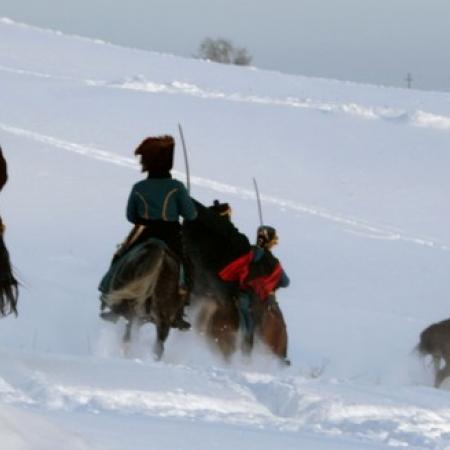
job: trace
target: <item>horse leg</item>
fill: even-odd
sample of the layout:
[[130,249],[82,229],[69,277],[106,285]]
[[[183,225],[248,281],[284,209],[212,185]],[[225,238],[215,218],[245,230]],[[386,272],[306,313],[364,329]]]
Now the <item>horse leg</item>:
[[446,378],[450,376],[450,367],[447,363],[442,369],[438,370],[435,377],[435,382],[434,386],[437,388],[439,388],[442,383]]
[[437,375],[440,370],[441,362],[441,355],[439,354],[432,354],[433,364],[434,371],[435,377],[435,387],[436,385],[436,379]]
[[135,322],[133,319],[128,319],[128,320],[126,324],[125,331],[122,338],[122,342],[123,352],[125,356],[128,356],[129,354],[131,344],[132,332]]
[[222,325],[216,330],[211,334],[211,336],[217,344],[226,362],[230,360],[231,356],[236,350],[236,336],[237,330],[233,330],[230,326],[226,325]]
[[445,365],[441,370],[440,365],[440,361],[441,357],[436,355],[433,355],[433,359],[435,371],[435,382],[434,387],[439,388],[442,383],[446,378],[450,376],[450,355],[448,355],[444,354],[443,357]]
[[164,343],[168,336],[169,335],[170,327],[167,323],[159,322],[156,326],[156,331],[157,335],[156,342],[155,342],[153,350],[156,358],[156,360],[160,360],[163,354],[164,350]]
[[248,356],[250,355],[253,348],[254,342],[254,336],[255,335],[246,333],[243,338],[243,340],[241,346],[241,350],[244,355]]
[[261,339],[275,356],[276,355],[284,365],[289,366],[291,363],[287,356],[288,337],[285,323],[281,311],[276,304],[277,308],[265,309],[262,315],[259,331]]

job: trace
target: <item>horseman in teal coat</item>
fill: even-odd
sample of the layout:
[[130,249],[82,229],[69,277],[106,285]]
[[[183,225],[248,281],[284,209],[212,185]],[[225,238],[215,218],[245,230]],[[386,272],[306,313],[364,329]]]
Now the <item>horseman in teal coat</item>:
[[146,226],[144,237],[139,236],[140,240],[148,236],[159,238],[165,242],[178,255],[182,257],[180,216],[187,220],[194,220],[197,215],[196,209],[185,187],[180,181],[173,179],[170,172],[173,165],[174,140],[170,135],[160,137],[145,139],[134,152],[141,157],[142,172],[147,172],[147,178],[136,183],[133,187],[130,194],[127,207],[127,219],[133,224]]
[[[171,136],[148,137],[135,149],[135,155],[140,157],[140,162],[143,172],[147,173],[147,177],[134,185],[129,196],[126,214],[129,221],[135,225],[131,233],[119,249],[114,258],[113,262],[118,260],[124,253],[150,238],[162,241],[179,260],[181,264],[181,271],[179,290],[180,295],[187,299],[190,286],[189,264],[184,252],[182,240],[182,231],[180,223],[180,217],[187,221],[191,221],[197,218],[197,210],[183,183],[172,178],[171,171],[173,166],[174,146],[174,140]],[[181,316],[177,322],[177,328],[186,329],[191,326]],[[100,289],[103,293],[107,288],[108,274],[100,284]]]

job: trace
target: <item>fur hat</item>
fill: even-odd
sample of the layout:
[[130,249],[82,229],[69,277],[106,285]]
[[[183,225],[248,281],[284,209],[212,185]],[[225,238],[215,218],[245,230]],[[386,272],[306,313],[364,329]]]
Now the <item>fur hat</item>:
[[144,139],[134,152],[137,157],[138,154],[141,158],[142,171],[149,173],[150,176],[159,176],[167,174],[173,168],[173,159],[175,142],[172,136],[164,135],[165,136],[149,137]]
[[231,208],[229,204],[227,203],[221,203],[217,200],[214,200],[213,205],[207,208],[214,211],[221,216],[226,216],[230,217],[231,215]]
[[276,229],[270,226],[264,225],[262,225],[258,227],[257,234],[257,245],[262,248],[265,248],[268,244],[273,243],[277,243],[278,239]]

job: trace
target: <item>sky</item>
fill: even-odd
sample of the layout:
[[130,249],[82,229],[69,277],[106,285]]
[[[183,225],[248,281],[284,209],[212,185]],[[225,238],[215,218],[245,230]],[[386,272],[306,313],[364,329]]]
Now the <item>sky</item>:
[[35,25],[57,29],[70,33],[99,38],[118,44],[190,57],[196,54],[201,40],[206,37],[226,37],[238,47],[245,47],[253,57],[253,66],[295,74],[385,85],[406,86],[406,75],[411,72],[415,89],[450,90],[450,61],[448,47],[450,40],[450,0],[276,0],[129,0],[125,2],[116,0],[0,0],[0,15]]

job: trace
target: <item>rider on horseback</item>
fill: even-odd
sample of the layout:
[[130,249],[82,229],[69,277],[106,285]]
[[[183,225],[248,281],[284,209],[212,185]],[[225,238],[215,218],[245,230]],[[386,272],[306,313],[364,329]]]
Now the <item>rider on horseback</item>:
[[[116,253],[113,261],[120,257],[132,247],[151,238],[163,241],[180,262],[180,274],[179,295],[186,301],[190,284],[190,277],[186,270],[189,266],[183,250],[181,227],[179,220],[180,216],[189,221],[194,220],[197,215],[196,209],[185,187],[180,181],[173,179],[170,172],[173,166],[174,147],[175,143],[173,137],[167,136],[148,137],[135,149],[135,155],[140,157],[142,171],[147,173],[147,178],[136,183],[133,187],[129,196],[127,208],[127,219],[136,226]],[[182,310],[174,326],[181,329],[190,329],[190,324],[183,319]]]
[[[181,262],[181,271],[179,291],[180,295],[187,299],[190,278],[186,271],[189,265],[183,250],[181,227],[179,220],[180,215],[186,220],[194,220],[197,215],[196,209],[185,187],[180,181],[172,179],[170,171],[172,170],[175,144],[172,136],[147,137],[135,151],[135,155],[139,155],[143,173],[147,171],[147,178],[135,184],[130,194],[127,207],[127,219],[136,225],[141,226],[139,235],[135,239],[135,243],[143,241],[151,237],[165,242],[171,251],[175,253]],[[190,324],[185,321],[181,315],[176,323],[177,327],[184,329],[189,328]]]
[[276,308],[277,304],[275,298],[275,290],[281,287],[288,287],[290,281],[277,258],[275,258],[271,251],[274,246],[278,244],[278,237],[275,228],[263,225],[258,228],[256,245],[252,247],[251,251],[232,262],[219,272],[219,277],[225,281],[233,281],[238,282],[239,286],[238,306],[245,334],[245,344],[249,351],[253,344],[253,338],[255,323],[252,311],[252,304],[255,300],[264,301],[269,309]]

